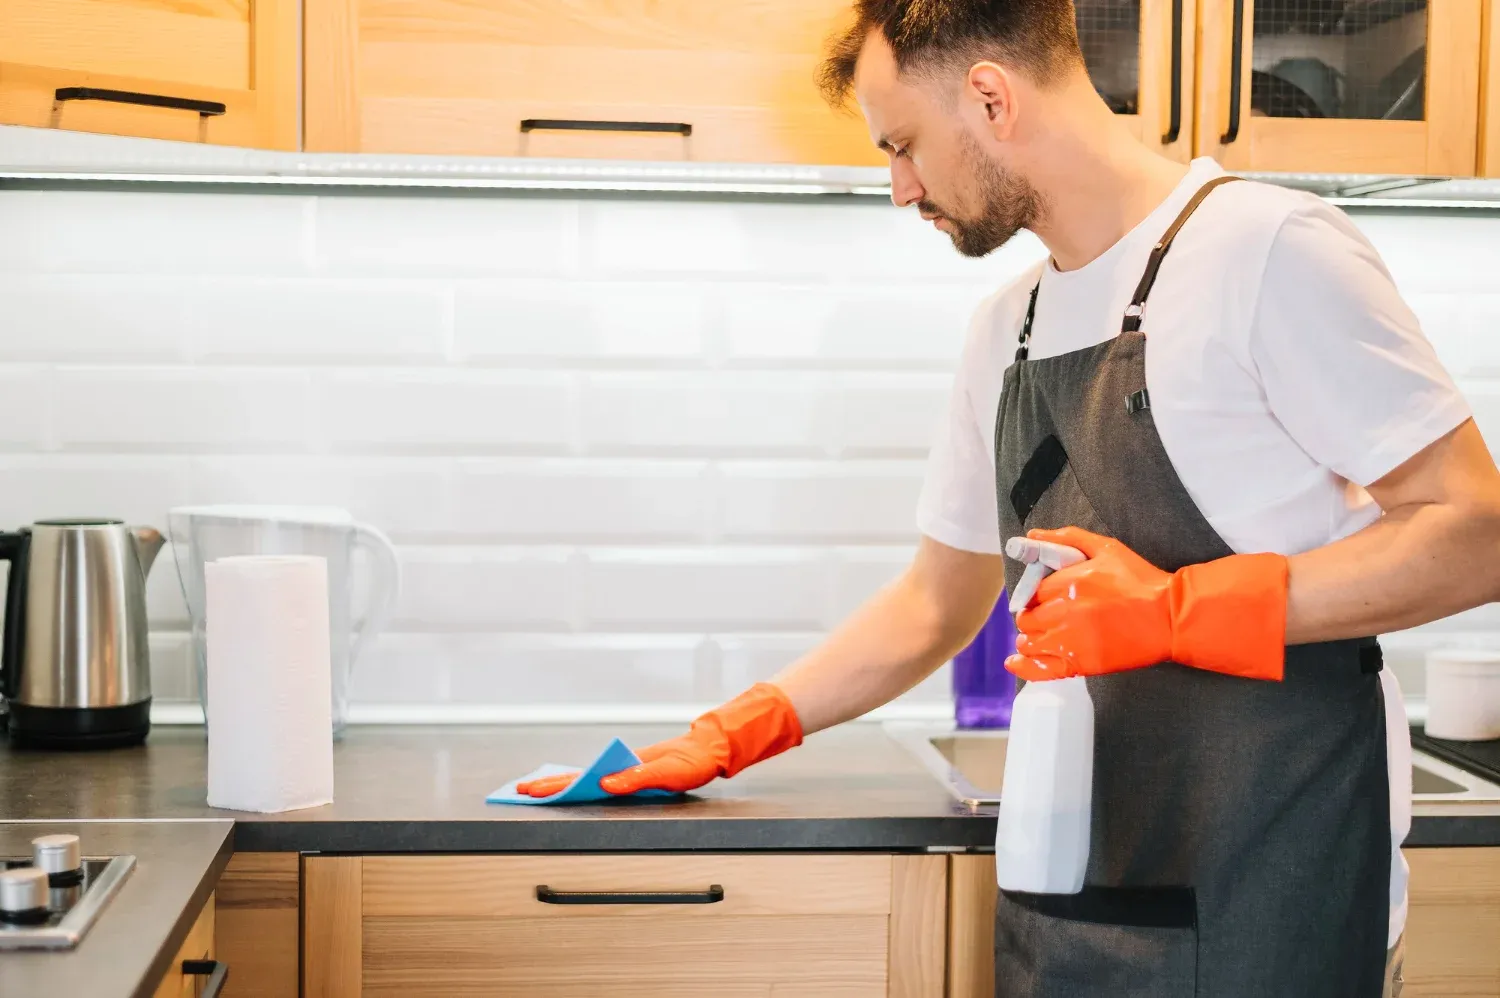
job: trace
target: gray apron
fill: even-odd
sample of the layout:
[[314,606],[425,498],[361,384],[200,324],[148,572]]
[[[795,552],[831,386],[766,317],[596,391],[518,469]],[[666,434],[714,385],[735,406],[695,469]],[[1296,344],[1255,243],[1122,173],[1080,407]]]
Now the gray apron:
[[[1001,893],[996,926],[996,996],[1147,998],[1379,998],[1385,966],[1392,850],[1379,646],[1371,638],[1287,647],[1283,682],[1247,680],[1169,663],[1087,680],[1096,714],[1091,852],[1084,891],[1077,896]],[[1221,178],[1200,190],[1156,246],[1116,339],[1042,360],[1026,358],[1037,293],[1034,289],[1015,363],[1005,373],[997,418],[996,461],[1001,537],[1071,525],[1114,537],[1166,572],[1233,554],[1186,492],[1156,432],[1146,387],[1141,319],[1151,286],[1178,230]],[[1007,585],[1016,586],[1020,567],[1006,559]]]

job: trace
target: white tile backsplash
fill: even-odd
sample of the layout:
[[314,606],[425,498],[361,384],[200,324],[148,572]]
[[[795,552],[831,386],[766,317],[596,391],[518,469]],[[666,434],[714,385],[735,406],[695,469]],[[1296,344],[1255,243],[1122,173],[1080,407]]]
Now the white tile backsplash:
[[[0,526],[60,515],[114,515],[163,527],[170,505],[217,502],[338,504],[387,531],[398,545],[406,580],[395,623],[354,670],[355,701],[383,706],[694,704],[716,701],[776,672],[902,569],[914,548],[914,508],[928,449],[973,304],[1041,256],[1028,235],[987,260],[965,260],[912,214],[869,203],[489,196],[396,196],[0,191]],[[1495,445],[1500,439],[1500,297],[1491,286],[1500,262],[1496,220],[1454,214],[1358,214]],[[155,692],[169,702],[197,695],[170,546],[148,580]],[[1500,642],[1500,611],[1491,606],[1387,639],[1388,656],[1410,691],[1421,692],[1421,654],[1435,644]],[[944,669],[903,698],[942,709],[949,679]]]
[[122,366],[59,367],[53,374],[52,402],[55,440],[62,448],[109,452],[113,450],[303,450],[314,427],[312,379],[308,372],[291,368],[144,367]]

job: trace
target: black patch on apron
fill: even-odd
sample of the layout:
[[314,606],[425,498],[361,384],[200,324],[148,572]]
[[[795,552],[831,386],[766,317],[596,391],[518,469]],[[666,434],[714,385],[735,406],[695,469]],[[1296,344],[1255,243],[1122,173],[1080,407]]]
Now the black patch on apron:
[[1153,928],[1194,928],[1196,924],[1196,903],[1194,891],[1189,887],[1110,887],[1087,886],[1077,895],[1038,894],[1010,891],[1002,891],[1009,901],[1039,914],[1062,919],[1100,924]]
[[1049,435],[1039,443],[1026,463],[1010,492],[1010,502],[1019,520],[1024,522],[1048,488],[1054,483],[1068,463],[1068,456],[1060,440],[1054,435]]
[[1144,388],[1132,393],[1126,397],[1126,410],[1128,416],[1150,408],[1150,399],[1148,390]]
[[1361,674],[1377,674],[1383,670],[1383,652],[1378,642],[1371,642],[1359,648],[1359,662]]

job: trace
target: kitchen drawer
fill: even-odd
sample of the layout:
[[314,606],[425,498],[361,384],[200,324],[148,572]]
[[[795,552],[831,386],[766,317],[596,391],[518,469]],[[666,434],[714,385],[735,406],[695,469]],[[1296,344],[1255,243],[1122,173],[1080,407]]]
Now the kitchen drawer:
[[214,953],[215,899],[210,896],[156,991],[155,998],[197,998],[206,979],[203,975],[185,975],[182,971],[183,961],[211,959]]
[[[189,4],[173,0],[0,0],[0,123],[292,150],[297,147],[299,24],[298,0],[204,0]],[[55,100],[62,88],[86,88],[222,104],[225,113],[210,116],[175,107],[147,106],[113,100]]]
[[[684,0],[481,0],[449,5],[416,0],[307,0],[307,147],[319,151],[879,165],[886,159],[872,145],[860,115],[835,113],[823,104],[814,82],[824,41],[848,9],[847,0],[739,0],[731,4]],[[528,119],[678,123],[691,126],[691,134],[543,128],[523,133],[521,122]]]
[[[716,994],[737,998],[849,998],[860,996],[940,997],[943,989],[946,928],[947,859],[941,856],[652,854],[624,855],[307,857],[304,884],[304,994],[309,998],[348,998],[355,995],[461,995],[614,998]],[[665,893],[656,903],[543,903],[537,888],[573,895]]]

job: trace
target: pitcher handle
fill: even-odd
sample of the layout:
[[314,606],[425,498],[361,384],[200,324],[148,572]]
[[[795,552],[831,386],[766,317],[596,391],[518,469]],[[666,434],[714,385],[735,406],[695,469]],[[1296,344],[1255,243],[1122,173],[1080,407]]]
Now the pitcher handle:
[[401,570],[395,547],[385,534],[373,526],[357,522],[353,527],[354,546],[366,549],[374,559],[374,579],[369,596],[369,606],[353,637],[349,659],[351,672],[367,639],[382,631],[393,614],[399,598],[401,586]]

